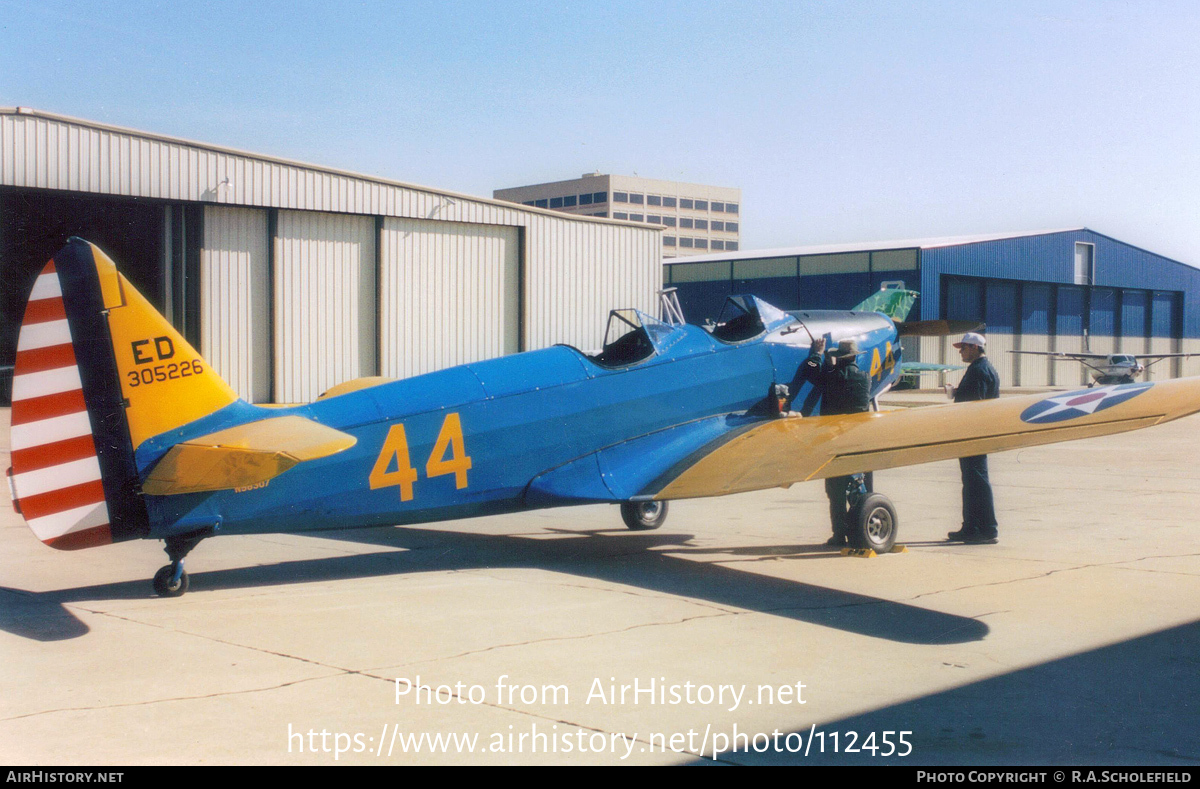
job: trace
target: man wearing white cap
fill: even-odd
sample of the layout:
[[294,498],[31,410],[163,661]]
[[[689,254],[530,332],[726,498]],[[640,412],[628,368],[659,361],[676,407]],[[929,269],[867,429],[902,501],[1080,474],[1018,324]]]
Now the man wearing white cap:
[[[949,534],[948,539],[971,544],[995,544],[999,539],[992,491],[988,476],[987,455],[960,458],[960,467],[963,485],[963,519],[962,528]],[[957,387],[953,389],[954,403],[999,398],[999,382],[997,373],[985,355],[986,337],[974,332],[968,332],[953,346],[959,350],[962,359],[969,367]]]

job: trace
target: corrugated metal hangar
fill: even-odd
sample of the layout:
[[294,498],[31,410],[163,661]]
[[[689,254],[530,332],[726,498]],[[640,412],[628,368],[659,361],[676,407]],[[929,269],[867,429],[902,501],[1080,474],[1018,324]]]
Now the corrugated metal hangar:
[[[692,323],[716,317],[727,295],[750,292],[784,309],[849,309],[886,283],[897,282],[921,293],[913,318],[985,321],[990,357],[1004,386],[1077,385],[1088,381],[1083,365],[1008,353],[1013,350],[1082,352],[1086,333],[1091,353],[1151,353],[1200,352],[1200,270],[1084,228],[1040,232],[793,248],[687,258],[665,264],[665,284],[676,287],[685,316]],[[959,360],[949,338],[905,338],[904,359],[955,364]],[[1197,359],[1165,360],[1149,368],[1151,379],[1196,373]]]
[[0,109],[0,366],[12,364],[25,298],[39,269],[74,234],[103,247],[132,282],[168,317],[243,397],[254,402],[307,402],[334,385],[361,376],[406,377],[454,365],[562,342],[590,349],[602,344],[606,310],[628,306],[653,312],[661,279],[661,229],[613,220],[582,217],[374,178],[19,108]]

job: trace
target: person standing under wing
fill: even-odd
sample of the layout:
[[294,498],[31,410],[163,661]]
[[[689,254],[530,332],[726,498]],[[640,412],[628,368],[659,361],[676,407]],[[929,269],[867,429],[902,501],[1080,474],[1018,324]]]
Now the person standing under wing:
[[[998,542],[998,526],[988,472],[986,455],[959,458],[963,489],[963,520],[961,529],[948,534],[948,540],[970,544],[994,544]],[[957,387],[951,388],[954,403],[999,398],[999,382],[997,373],[985,354],[986,338],[976,332],[968,332],[954,347],[958,349],[962,359],[969,367]]]
[[[854,339],[840,341],[837,349],[826,358],[824,353],[826,338],[815,339],[805,366],[805,375],[822,393],[820,414],[824,416],[865,412],[870,410],[870,376],[856,365],[858,346]],[[825,479],[825,488],[829,501],[831,522],[833,535],[825,544],[833,548],[847,545],[847,520],[849,509],[847,492],[853,476],[840,476]],[[870,492],[873,488],[872,473],[865,474],[866,491]]]

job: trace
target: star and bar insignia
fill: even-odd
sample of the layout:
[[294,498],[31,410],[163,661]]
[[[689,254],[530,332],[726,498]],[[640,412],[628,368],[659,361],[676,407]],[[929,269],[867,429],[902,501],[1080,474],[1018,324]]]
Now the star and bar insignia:
[[1022,421],[1033,424],[1064,421],[1088,415],[1109,408],[1126,401],[1148,390],[1153,386],[1153,382],[1144,382],[1100,387],[1090,389],[1078,390],[1049,397],[1025,409],[1020,416]]

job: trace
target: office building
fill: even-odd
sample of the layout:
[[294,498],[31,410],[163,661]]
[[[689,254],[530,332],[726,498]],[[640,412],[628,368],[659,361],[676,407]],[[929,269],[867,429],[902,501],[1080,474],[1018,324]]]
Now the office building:
[[669,258],[739,250],[741,227],[741,189],[711,186],[628,176],[602,174],[597,172],[583,175],[579,179],[494,190],[494,198],[537,208],[545,208],[570,214],[613,219],[662,226],[662,257]]

